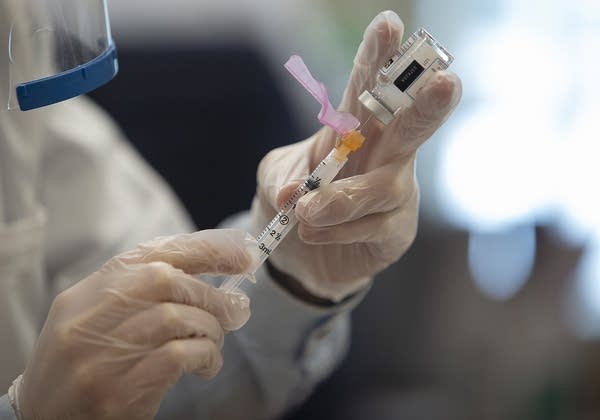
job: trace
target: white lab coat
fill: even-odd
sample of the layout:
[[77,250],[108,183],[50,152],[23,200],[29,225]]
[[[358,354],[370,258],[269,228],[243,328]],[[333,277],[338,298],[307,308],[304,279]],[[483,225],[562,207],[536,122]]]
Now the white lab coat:
[[[26,112],[0,112],[0,343],[0,390],[7,390],[12,380],[23,371],[52,300],[58,292],[90,274],[112,256],[152,237],[192,230],[192,226],[186,214],[167,186],[139,157],[124,140],[120,131],[100,109],[84,97],[39,110]],[[316,383],[330,373],[346,351],[349,333],[348,312],[363,296],[358,296],[342,305],[326,309],[313,307],[295,299],[271,280],[262,269],[256,276],[260,284],[249,291],[254,315],[243,329],[227,337],[224,349],[224,368],[215,380],[207,381],[191,376],[182,378],[164,400],[159,418],[273,418],[307,396]],[[6,397],[0,398],[0,419],[15,419]],[[7,23],[2,20],[2,8],[18,0],[0,0],[0,42],[7,33]],[[227,221],[228,226],[248,229],[246,216]],[[8,84],[6,68],[0,68],[0,84]]]

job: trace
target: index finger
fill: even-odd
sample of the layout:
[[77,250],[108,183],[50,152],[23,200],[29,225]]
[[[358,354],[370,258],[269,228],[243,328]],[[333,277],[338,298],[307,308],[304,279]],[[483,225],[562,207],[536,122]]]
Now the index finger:
[[239,230],[229,229],[202,230],[189,234],[182,234],[165,237],[159,237],[147,242],[142,243],[132,250],[119,255],[113,259],[126,265],[156,262],[164,262],[189,274],[211,273],[216,274],[237,274],[251,271],[257,260],[255,239],[247,233]]
[[248,297],[240,293],[227,293],[164,262],[152,262],[147,264],[117,265],[115,269],[120,270],[118,283],[107,288],[106,292],[110,293],[116,297],[118,302],[124,302],[127,308],[139,312],[139,308],[145,310],[154,304],[168,302],[197,307],[213,315],[225,330],[234,330],[240,328],[248,319],[250,314]]

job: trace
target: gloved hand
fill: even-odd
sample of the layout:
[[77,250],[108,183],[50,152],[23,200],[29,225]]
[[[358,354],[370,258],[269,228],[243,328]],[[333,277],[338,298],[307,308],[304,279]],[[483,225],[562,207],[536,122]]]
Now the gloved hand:
[[[270,256],[270,261],[278,270],[295,278],[307,291],[316,296],[337,301],[364,287],[372,276],[398,259],[410,246],[416,234],[419,196],[415,173],[415,156],[417,148],[433,134],[448,117],[457,104],[461,94],[461,83],[457,76],[449,72],[438,72],[419,92],[413,105],[401,111],[390,125],[385,126],[374,119],[361,131],[366,138],[364,147],[352,155],[335,182],[305,195],[297,204],[298,229],[289,235]],[[274,150],[263,159],[257,173],[258,188],[252,207],[252,224],[257,231],[263,228],[299,184],[327,154],[335,144],[335,133],[330,128],[324,128],[305,141]],[[341,110],[351,112],[364,123],[370,113],[358,102],[358,96],[366,89],[373,88],[378,71],[400,45],[403,33],[403,24],[395,13],[388,11],[378,15],[367,28],[355,59],[352,73],[340,106]]]
[[249,318],[249,301],[243,294],[226,294],[191,275],[201,273],[243,273],[256,263],[250,250],[256,250],[256,242],[244,232],[232,230],[210,230],[190,234],[158,238],[112,259],[97,272],[63,292],[55,299],[33,354],[22,377],[16,381],[11,390],[11,399],[17,402],[21,420],[64,419],[150,419],[156,414],[163,395],[183,373],[192,373],[207,378],[215,377],[223,362],[220,352],[225,331],[239,329]]

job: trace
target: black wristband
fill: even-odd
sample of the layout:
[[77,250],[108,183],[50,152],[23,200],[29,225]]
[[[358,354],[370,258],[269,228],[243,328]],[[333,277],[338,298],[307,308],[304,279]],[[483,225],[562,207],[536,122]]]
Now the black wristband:
[[279,270],[268,260],[266,262],[266,267],[269,274],[279,285],[292,295],[297,298],[310,304],[317,305],[315,306],[329,307],[337,305],[338,303],[328,299],[316,296],[307,291],[297,279]]

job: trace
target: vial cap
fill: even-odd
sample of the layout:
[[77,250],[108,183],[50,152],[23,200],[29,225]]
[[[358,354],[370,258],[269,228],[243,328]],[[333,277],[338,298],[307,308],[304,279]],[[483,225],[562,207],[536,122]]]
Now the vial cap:
[[359,100],[373,115],[376,118],[385,125],[388,125],[393,119],[394,115],[382,104],[368,91],[364,91],[359,97]]

